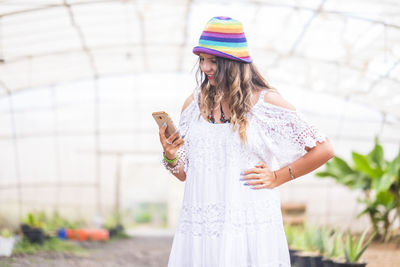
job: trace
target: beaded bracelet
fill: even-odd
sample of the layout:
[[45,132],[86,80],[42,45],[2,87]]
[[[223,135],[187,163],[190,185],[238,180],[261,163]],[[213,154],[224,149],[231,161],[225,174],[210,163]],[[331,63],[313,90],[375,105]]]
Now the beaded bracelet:
[[181,159],[177,159],[178,161],[176,165],[174,166],[172,166],[166,161],[165,156],[162,161],[162,163],[167,170],[174,174],[179,173],[179,170],[182,164],[182,160]]
[[163,152],[163,156],[164,160],[168,163],[175,163],[177,161],[179,156],[178,155],[173,159],[169,159],[165,154],[165,152]]

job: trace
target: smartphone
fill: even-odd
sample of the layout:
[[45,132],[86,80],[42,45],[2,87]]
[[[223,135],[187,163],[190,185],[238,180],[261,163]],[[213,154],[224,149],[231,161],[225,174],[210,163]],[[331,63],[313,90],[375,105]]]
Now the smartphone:
[[152,115],[159,127],[160,128],[162,127],[165,122],[166,122],[167,126],[167,128],[165,132],[165,135],[167,138],[173,134],[177,131],[175,126],[172,120],[166,112],[162,111],[158,112],[153,112]]

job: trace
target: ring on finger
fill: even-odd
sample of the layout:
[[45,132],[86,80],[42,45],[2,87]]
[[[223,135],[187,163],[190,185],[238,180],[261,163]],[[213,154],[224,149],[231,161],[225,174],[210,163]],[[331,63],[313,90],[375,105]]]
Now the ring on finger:
[[170,145],[173,143],[171,142],[167,140],[166,139],[166,143]]

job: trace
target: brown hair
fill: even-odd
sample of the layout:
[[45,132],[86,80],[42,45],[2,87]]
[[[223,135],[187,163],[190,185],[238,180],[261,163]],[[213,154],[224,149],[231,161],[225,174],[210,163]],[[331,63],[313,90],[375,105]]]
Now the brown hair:
[[210,114],[214,107],[220,104],[224,96],[228,96],[229,105],[229,109],[231,113],[230,123],[233,124],[233,131],[239,130],[240,139],[244,142],[247,142],[246,131],[248,121],[246,114],[252,109],[251,97],[253,91],[260,91],[264,89],[269,89],[276,90],[268,84],[266,80],[262,76],[253,63],[243,63],[219,57],[216,57],[217,68],[215,74],[214,74],[215,86],[212,86],[208,81],[208,77],[201,70],[199,65],[197,72],[197,81],[201,90],[201,110],[207,114]]

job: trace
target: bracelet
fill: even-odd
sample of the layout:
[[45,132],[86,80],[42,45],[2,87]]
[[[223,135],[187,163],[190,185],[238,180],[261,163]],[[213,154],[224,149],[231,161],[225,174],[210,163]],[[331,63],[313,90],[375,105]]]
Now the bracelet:
[[290,175],[290,176],[292,180],[295,179],[295,178],[292,171],[290,164],[288,167]]
[[165,156],[162,161],[162,163],[167,170],[174,174],[179,173],[179,170],[182,164],[182,160],[180,159],[178,160],[177,158],[178,161],[176,165],[172,167],[167,161],[166,161]]
[[173,159],[169,159],[165,154],[165,152],[163,152],[163,156],[164,160],[168,163],[175,163],[178,159],[178,155]]

